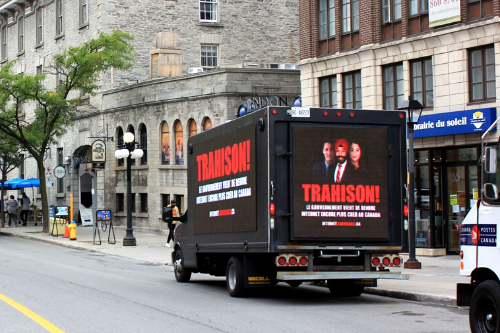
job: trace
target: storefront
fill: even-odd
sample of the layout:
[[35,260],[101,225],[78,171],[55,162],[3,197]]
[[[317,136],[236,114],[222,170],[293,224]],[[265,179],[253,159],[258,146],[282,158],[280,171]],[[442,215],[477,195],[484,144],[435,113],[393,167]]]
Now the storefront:
[[467,134],[473,143],[459,146],[450,146],[415,150],[415,219],[417,255],[420,249],[430,248],[442,250],[435,253],[442,254],[452,254],[460,252],[460,230],[463,219],[479,197],[481,180],[478,159],[480,155],[480,135],[496,120],[496,108],[489,108],[422,116],[415,128],[415,138],[433,137],[438,136]]

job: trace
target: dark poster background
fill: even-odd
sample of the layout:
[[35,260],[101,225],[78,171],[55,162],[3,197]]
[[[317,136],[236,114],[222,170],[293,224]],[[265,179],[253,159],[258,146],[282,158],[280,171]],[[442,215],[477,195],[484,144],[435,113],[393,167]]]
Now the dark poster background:
[[[388,238],[387,163],[387,131],[385,127],[367,127],[313,126],[293,126],[293,186],[294,194],[293,235],[297,238],[313,237],[318,238],[336,238],[353,239],[360,238],[383,239]],[[347,163],[345,167],[344,178],[340,183],[335,183],[333,174],[338,162],[332,146],[333,170],[329,176],[325,169],[324,142],[330,142],[333,147],[338,139],[346,139],[348,144],[346,157]],[[351,144],[357,144],[361,151],[361,156],[359,160],[359,168],[355,170],[350,156]]]
[[[193,213],[194,229],[194,234],[224,233],[256,231],[256,175],[255,150],[255,125],[251,124],[237,130],[215,138],[206,140],[197,144],[194,148],[195,154],[189,159],[190,166],[189,170],[197,170],[189,175],[195,178],[189,191],[195,194],[195,207],[189,211]],[[213,152],[212,166],[215,171],[215,151],[223,149],[224,155],[218,166],[231,168],[230,175],[218,176],[216,171],[212,174],[206,172],[210,169],[210,152]],[[238,157],[237,172],[233,172],[232,160],[234,144],[236,144]],[[205,174],[203,168],[203,157],[207,158]],[[231,154],[226,156],[225,151],[228,146]],[[211,178],[203,180],[203,176]],[[239,156],[241,152],[245,156]]]

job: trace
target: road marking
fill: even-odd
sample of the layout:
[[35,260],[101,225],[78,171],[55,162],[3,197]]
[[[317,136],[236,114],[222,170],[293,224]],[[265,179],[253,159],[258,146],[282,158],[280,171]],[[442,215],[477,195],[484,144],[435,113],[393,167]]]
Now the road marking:
[[64,333],[64,331],[63,331],[54,325],[35,313],[23,306],[9,298],[1,294],[0,295],[0,300],[1,300],[15,308],[43,327],[49,331],[49,332],[56,333]]

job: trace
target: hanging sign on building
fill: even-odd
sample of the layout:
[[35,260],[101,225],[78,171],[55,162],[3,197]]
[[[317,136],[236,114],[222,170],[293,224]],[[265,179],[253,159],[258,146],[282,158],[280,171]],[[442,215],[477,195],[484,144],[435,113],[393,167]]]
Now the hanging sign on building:
[[91,155],[92,167],[95,169],[104,169],[106,157],[106,149],[105,142],[102,140],[95,140],[92,144],[92,150]]
[[478,109],[454,112],[447,112],[429,115],[422,115],[420,118],[418,123],[414,125],[414,138],[418,138],[469,133],[484,132],[491,126],[496,119],[496,108],[486,108],[482,109]]
[[460,6],[460,0],[429,0],[429,27],[431,28],[440,26],[452,23],[461,21]]

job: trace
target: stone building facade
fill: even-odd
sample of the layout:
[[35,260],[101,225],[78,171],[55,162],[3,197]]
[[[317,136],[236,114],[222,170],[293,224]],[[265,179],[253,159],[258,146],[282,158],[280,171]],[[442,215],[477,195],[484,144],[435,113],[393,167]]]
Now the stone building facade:
[[432,255],[458,252],[460,244],[460,223],[477,198],[481,187],[478,164],[480,136],[497,117],[497,109],[500,105],[500,1],[459,1],[383,0],[379,1],[351,0],[299,0],[300,20],[301,80],[303,104],[309,106],[327,106],[339,108],[397,109],[400,102],[410,97],[419,101],[424,107],[420,122],[415,128],[416,241],[418,254]]

